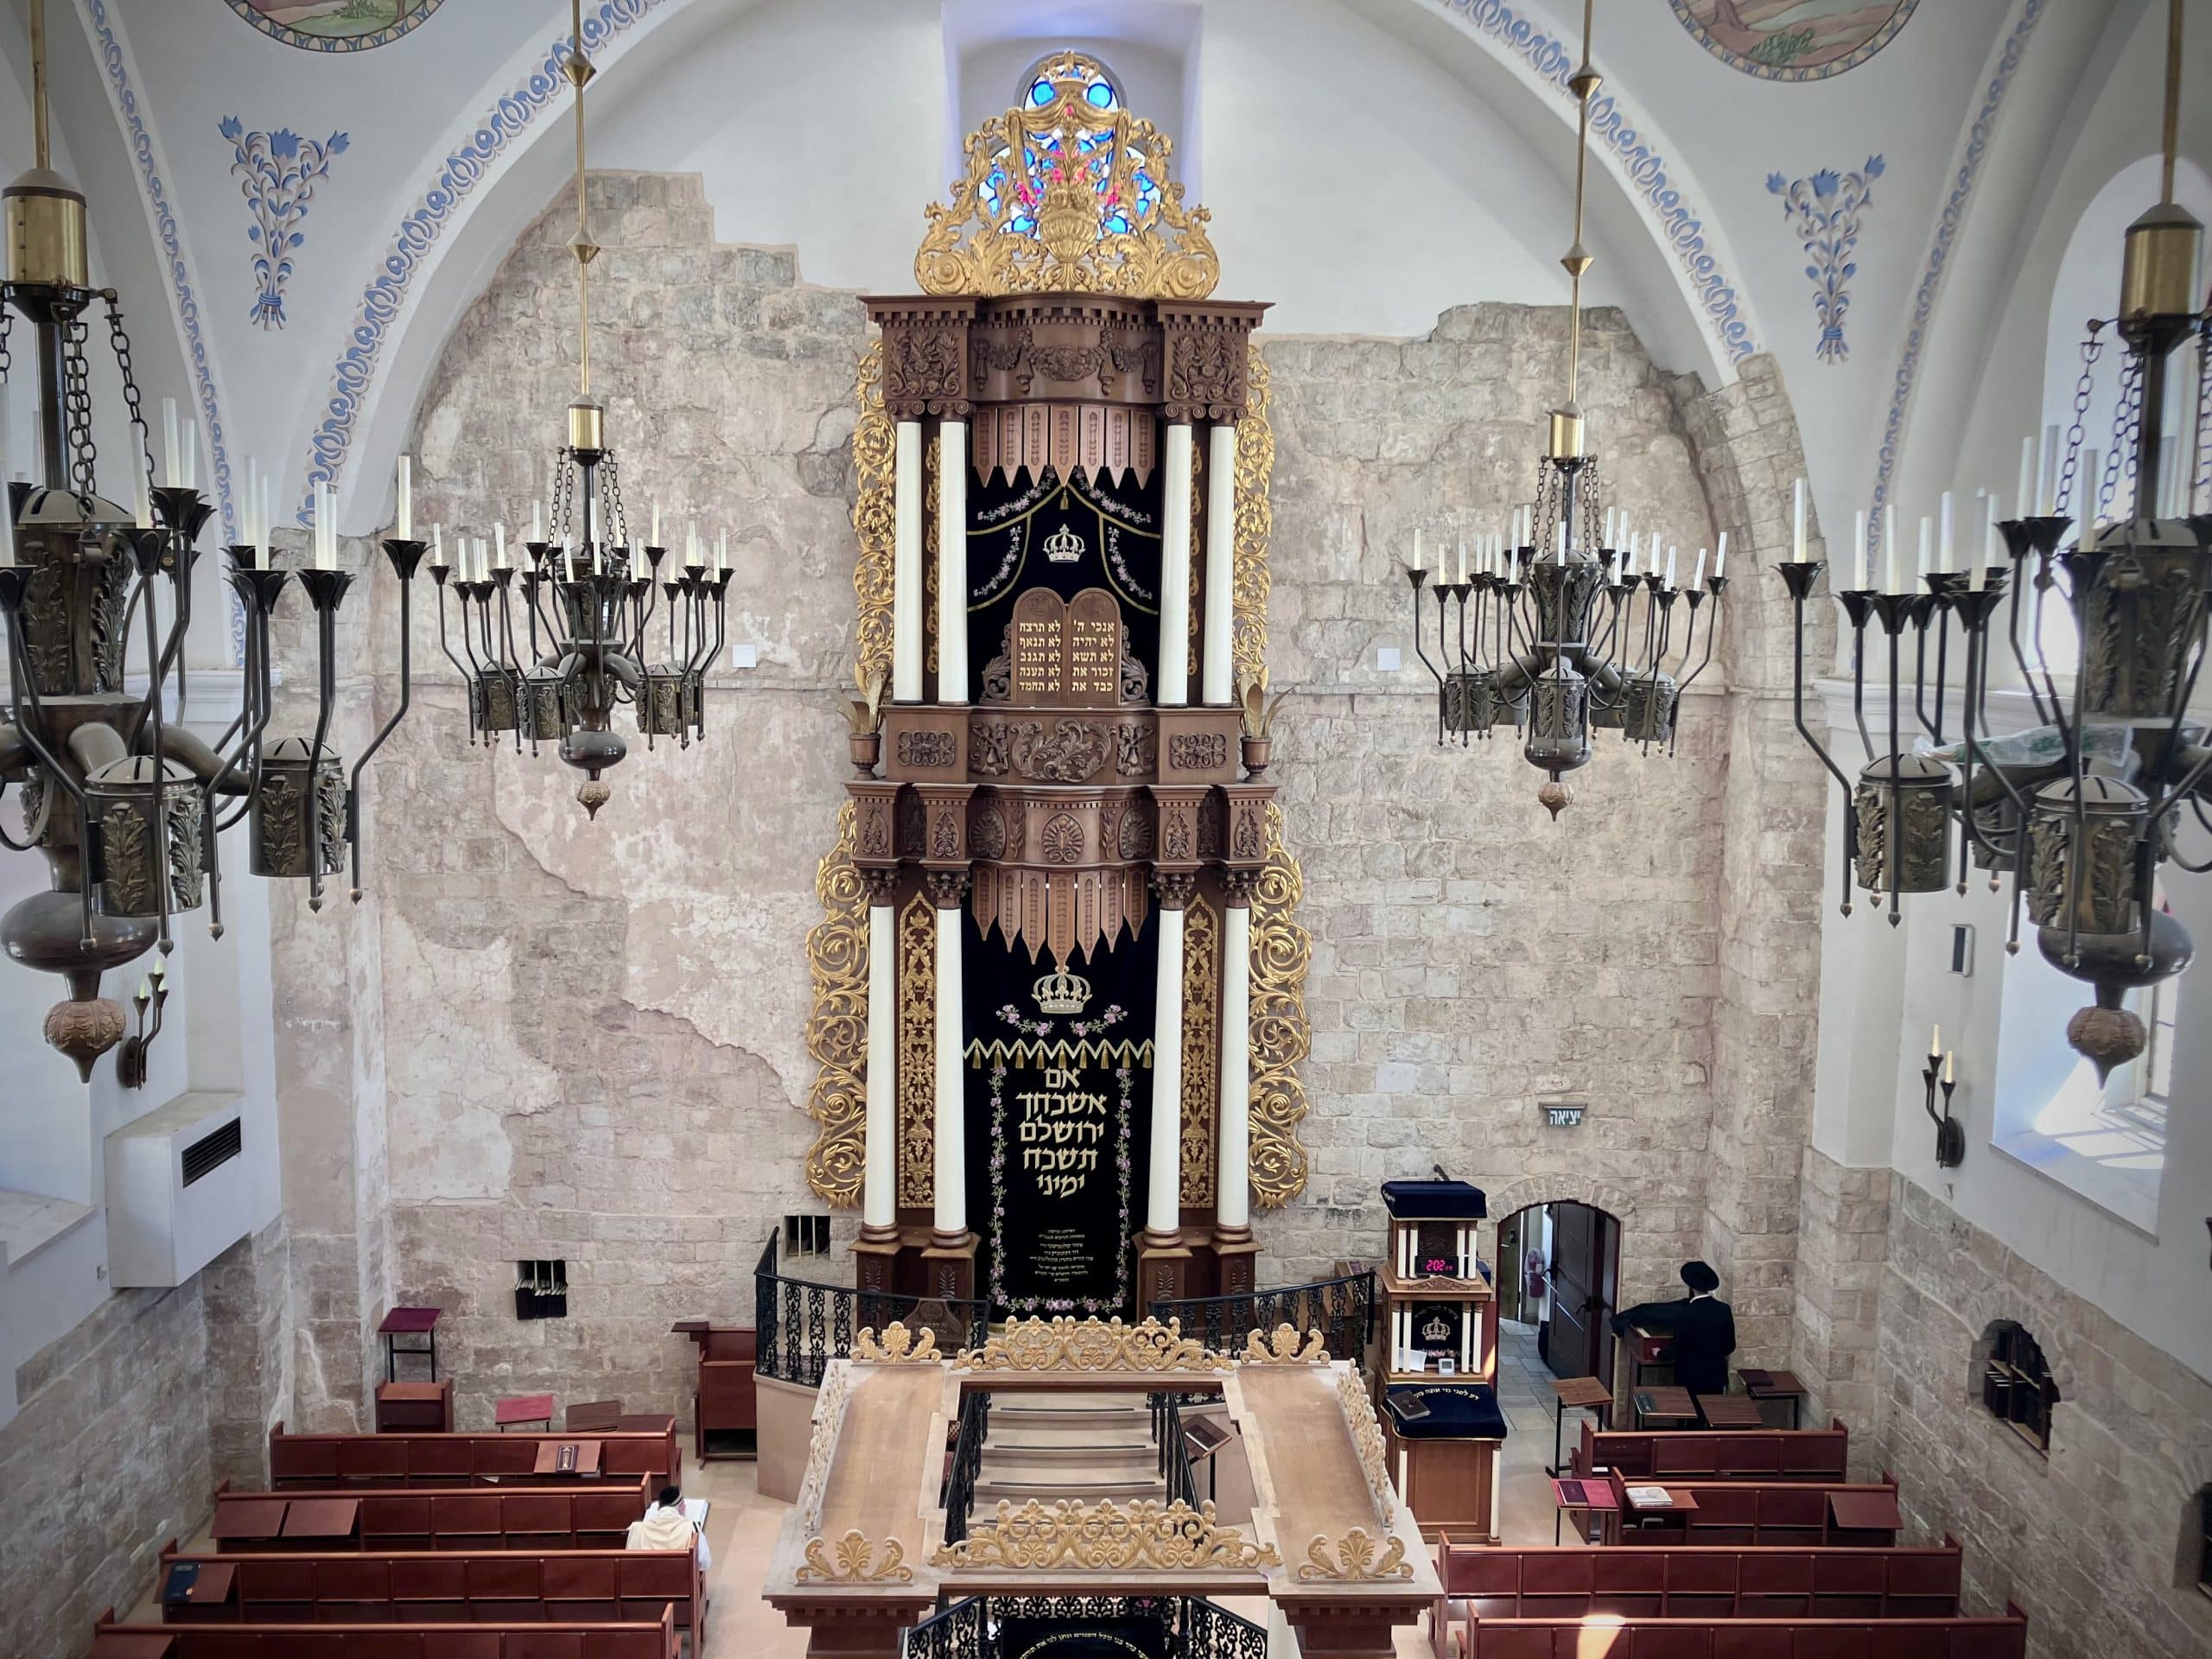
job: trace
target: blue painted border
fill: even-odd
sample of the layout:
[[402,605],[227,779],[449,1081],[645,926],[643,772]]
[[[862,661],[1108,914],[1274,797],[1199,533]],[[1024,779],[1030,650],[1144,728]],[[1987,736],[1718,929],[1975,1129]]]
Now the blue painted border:
[[[367,283],[349,333],[349,344],[335,365],[325,416],[310,438],[310,454],[298,522],[308,523],[308,502],[315,484],[338,481],[350,453],[355,426],[416,276],[457,209],[490,175],[497,161],[547,107],[569,89],[561,67],[571,42],[564,34],[548,46],[541,61],[520,85],[501,97],[464,144],[447,157],[432,185],[404,216],[375,276]],[[604,48],[664,0],[601,0],[585,17],[582,30],[586,49]]]
[[[1631,186],[1658,215],[1666,239],[1691,282],[1722,356],[1733,364],[1757,351],[1738,302],[1738,292],[1708,246],[1702,221],[1682,193],[1666,161],[1628,121],[1614,99],[1601,91],[1591,102],[1591,127],[1593,137],[1610,151]],[[1437,4],[1517,55],[1569,101],[1574,97],[1567,82],[1580,60],[1580,50],[1501,0],[1434,0]]]
[[107,0],[87,0],[87,13],[95,31],[102,66],[126,130],[157,238],[166,259],[189,369],[193,374],[209,453],[212,476],[226,543],[238,541],[230,461],[219,402],[193,284],[181,247],[178,224],[154,159],[152,134],[139,110],[129,78],[124,49],[108,16]]
[[1685,29],[1715,58],[1740,72],[1755,78],[1780,82],[1805,83],[1834,77],[1866,62],[1891,41],[1912,16],[1920,0],[1901,0],[1897,11],[1872,36],[1843,57],[1812,67],[1798,69],[1764,65],[1734,52],[1713,36],[1708,27],[1690,13],[1687,0],[1671,0],[1672,8]]
[[295,48],[327,54],[350,53],[369,50],[391,43],[423,24],[439,9],[444,0],[420,0],[421,11],[385,29],[365,35],[341,37],[302,34],[271,21],[243,0],[227,0],[231,10],[250,26],[272,40]]
[[1970,130],[1969,140],[1949,195],[1942,212],[1918,289],[1893,385],[1877,463],[1877,475],[1868,528],[1869,545],[1861,555],[1871,553],[1888,501],[1900,440],[1923,357],[1929,326],[1955,242],[1986,157],[1999,111],[2022,59],[2029,38],[2044,10],[2045,0],[2028,0],[2009,35]]

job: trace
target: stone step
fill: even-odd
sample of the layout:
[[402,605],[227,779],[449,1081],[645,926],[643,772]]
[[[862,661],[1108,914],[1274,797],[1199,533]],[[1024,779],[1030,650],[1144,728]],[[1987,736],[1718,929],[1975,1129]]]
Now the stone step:
[[976,1516],[985,1516],[1001,1499],[1019,1506],[1033,1500],[1048,1506],[1066,1498],[1090,1503],[1103,1498],[1161,1497],[1165,1485],[1147,1469],[1143,1478],[1122,1477],[1105,1471],[1022,1471],[1014,1478],[988,1474],[980,1477],[976,1490]]

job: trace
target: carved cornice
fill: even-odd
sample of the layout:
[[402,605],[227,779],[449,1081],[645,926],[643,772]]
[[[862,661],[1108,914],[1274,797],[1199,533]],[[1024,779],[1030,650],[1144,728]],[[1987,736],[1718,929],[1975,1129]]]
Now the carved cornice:
[[976,306],[971,299],[873,298],[864,301],[871,317],[883,331],[882,397],[885,413],[894,422],[918,421],[930,416],[965,421],[974,410],[969,391],[969,329]]
[[941,1363],[944,1357],[938,1350],[935,1332],[925,1325],[918,1332],[910,1332],[902,1322],[894,1321],[887,1325],[880,1340],[872,1327],[863,1327],[855,1338],[851,1358],[856,1361],[886,1363]]
[[1159,308],[1166,346],[1166,370],[1161,417],[1173,424],[1202,421],[1233,424],[1243,419],[1249,397],[1249,337],[1266,307],[1235,304],[1163,305]]
[[1198,1339],[1182,1336],[1179,1319],[1164,1325],[1151,1318],[1130,1326],[1116,1317],[1109,1321],[1061,1316],[1048,1320],[1039,1318],[1008,1322],[1001,1335],[991,1338],[981,1350],[963,1350],[954,1358],[953,1370],[962,1372],[1073,1372],[1219,1373],[1232,1368],[1229,1357],[1207,1349]]
[[1073,1500],[1062,1500],[1048,1509],[1034,1499],[1018,1509],[1007,1500],[998,1503],[994,1520],[971,1528],[965,1540],[940,1545],[930,1560],[933,1567],[957,1568],[1077,1568],[1117,1571],[1152,1569],[1173,1570],[1255,1571],[1281,1565],[1275,1548],[1251,1541],[1240,1529],[1218,1523],[1211,1501],[1194,1510],[1185,1503],[1141,1499],[1123,1507],[1105,1500],[1089,1507]]
[[1314,1535],[1306,1548],[1306,1560],[1298,1566],[1296,1575],[1300,1582],[1407,1580],[1414,1575],[1402,1540],[1388,1533],[1379,1541],[1363,1529],[1356,1527],[1333,1546],[1324,1535]]

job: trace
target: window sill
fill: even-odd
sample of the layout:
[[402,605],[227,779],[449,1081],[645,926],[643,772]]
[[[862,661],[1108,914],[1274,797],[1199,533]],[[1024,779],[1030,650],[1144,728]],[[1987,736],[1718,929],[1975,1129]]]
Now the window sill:
[[1992,1147],[2043,1178],[2060,1185],[2118,1222],[2156,1243],[2160,1171],[2118,1171],[2071,1149],[2063,1142],[2031,1129],[2020,1129],[1992,1140]]
[[95,1206],[45,1195],[0,1189],[0,1268],[14,1268],[96,1213]]

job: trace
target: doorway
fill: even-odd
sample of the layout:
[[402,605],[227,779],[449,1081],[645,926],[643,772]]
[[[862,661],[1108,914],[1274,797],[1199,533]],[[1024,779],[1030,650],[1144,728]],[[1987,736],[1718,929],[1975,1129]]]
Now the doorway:
[[1536,1350],[1553,1375],[1563,1377],[1590,1376],[1612,1386],[1615,1344],[1608,1322],[1618,1306],[1620,1222],[1610,1213],[1580,1202],[1562,1201],[1523,1208],[1499,1224],[1500,1316],[1535,1329]]

